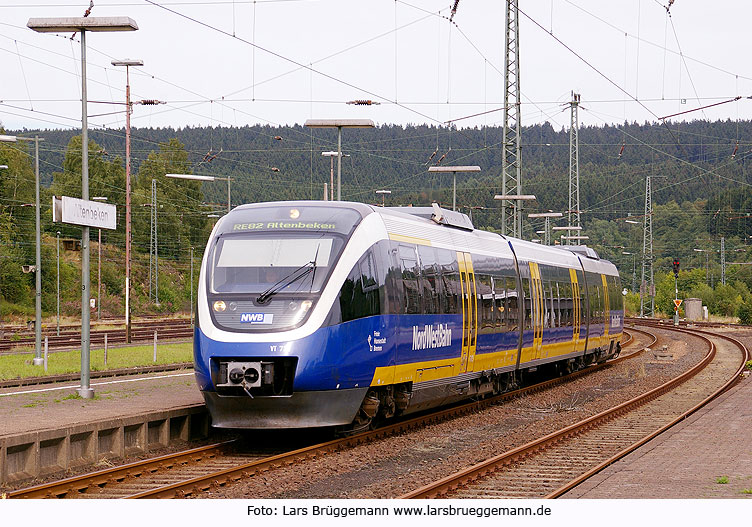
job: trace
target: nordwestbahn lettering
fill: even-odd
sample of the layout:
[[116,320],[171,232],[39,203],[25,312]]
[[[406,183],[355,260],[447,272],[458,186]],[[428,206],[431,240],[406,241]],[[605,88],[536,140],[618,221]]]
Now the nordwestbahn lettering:
[[446,324],[438,324],[438,326],[430,325],[425,325],[422,330],[417,326],[413,326],[413,332],[412,349],[417,350],[430,349],[451,346],[452,336],[452,331]]

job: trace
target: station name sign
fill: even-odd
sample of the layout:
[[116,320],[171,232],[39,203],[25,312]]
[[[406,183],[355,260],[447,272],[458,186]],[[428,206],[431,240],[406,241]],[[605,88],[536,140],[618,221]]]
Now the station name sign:
[[71,197],[64,196],[60,197],[53,196],[53,222],[57,222],[112,230],[116,229],[116,205],[110,204],[95,201],[89,201]]

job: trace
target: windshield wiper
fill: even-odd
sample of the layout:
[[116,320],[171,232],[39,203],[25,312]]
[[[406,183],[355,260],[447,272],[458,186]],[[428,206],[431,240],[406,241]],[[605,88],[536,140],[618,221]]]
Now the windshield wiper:
[[260,294],[256,301],[259,303],[263,303],[270,298],[286,287],[297,281],[308,274],[315,271],[316,266],[315,259],[314,261],[308,262],[302,266],[296,269],[289,274],[278,281],[266,290]]
[[320,247],[320,242],[317,246],[316,253],[315,251],[314,259],[310,262],[308,263],[312,264],[312,274],[311,283],[309,291],[309,293],[312,292],[312,288],[314,284],[315,279],[316,265],[317,260]]

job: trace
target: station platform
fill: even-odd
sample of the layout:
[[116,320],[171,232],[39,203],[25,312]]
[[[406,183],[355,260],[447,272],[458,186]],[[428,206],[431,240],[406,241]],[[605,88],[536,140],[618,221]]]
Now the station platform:
[[0,389],[0,485],[26,480],[114,458],[118,458],[164,447],[173,442],[199,439],[208,435],[209,419],[201,394],[196,385],[192,369],[169,372],[92,380],[90,384],[95,394],[94,399],[83,399],[77,396],[78,382]]
[[728,391],[683,421],[568,492],[559,498],[612,499],[645,499],[752,498],[752,441],[748,432],[752,429],[752,376],[747,376]]

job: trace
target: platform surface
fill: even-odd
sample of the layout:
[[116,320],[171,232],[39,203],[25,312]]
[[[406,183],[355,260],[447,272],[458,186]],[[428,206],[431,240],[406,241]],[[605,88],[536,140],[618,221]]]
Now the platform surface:
[[178,371],[116,378],[91,380],[91,384],[96,398],[87,400],[76,397],[79,383],[65,383],[61,385],[45,385],[0,389],[0,438],[21,433],[56,429],[95,421],[124,418],[156,411],[170,410],[190,405],[203,404],[203,398],[195,382],[192,370]]
[[725,498],[752,498],[752,376],[750,376],[682,422],[568,492],[562,498],[585,498],[589,499],[608,498],[664,499]]

